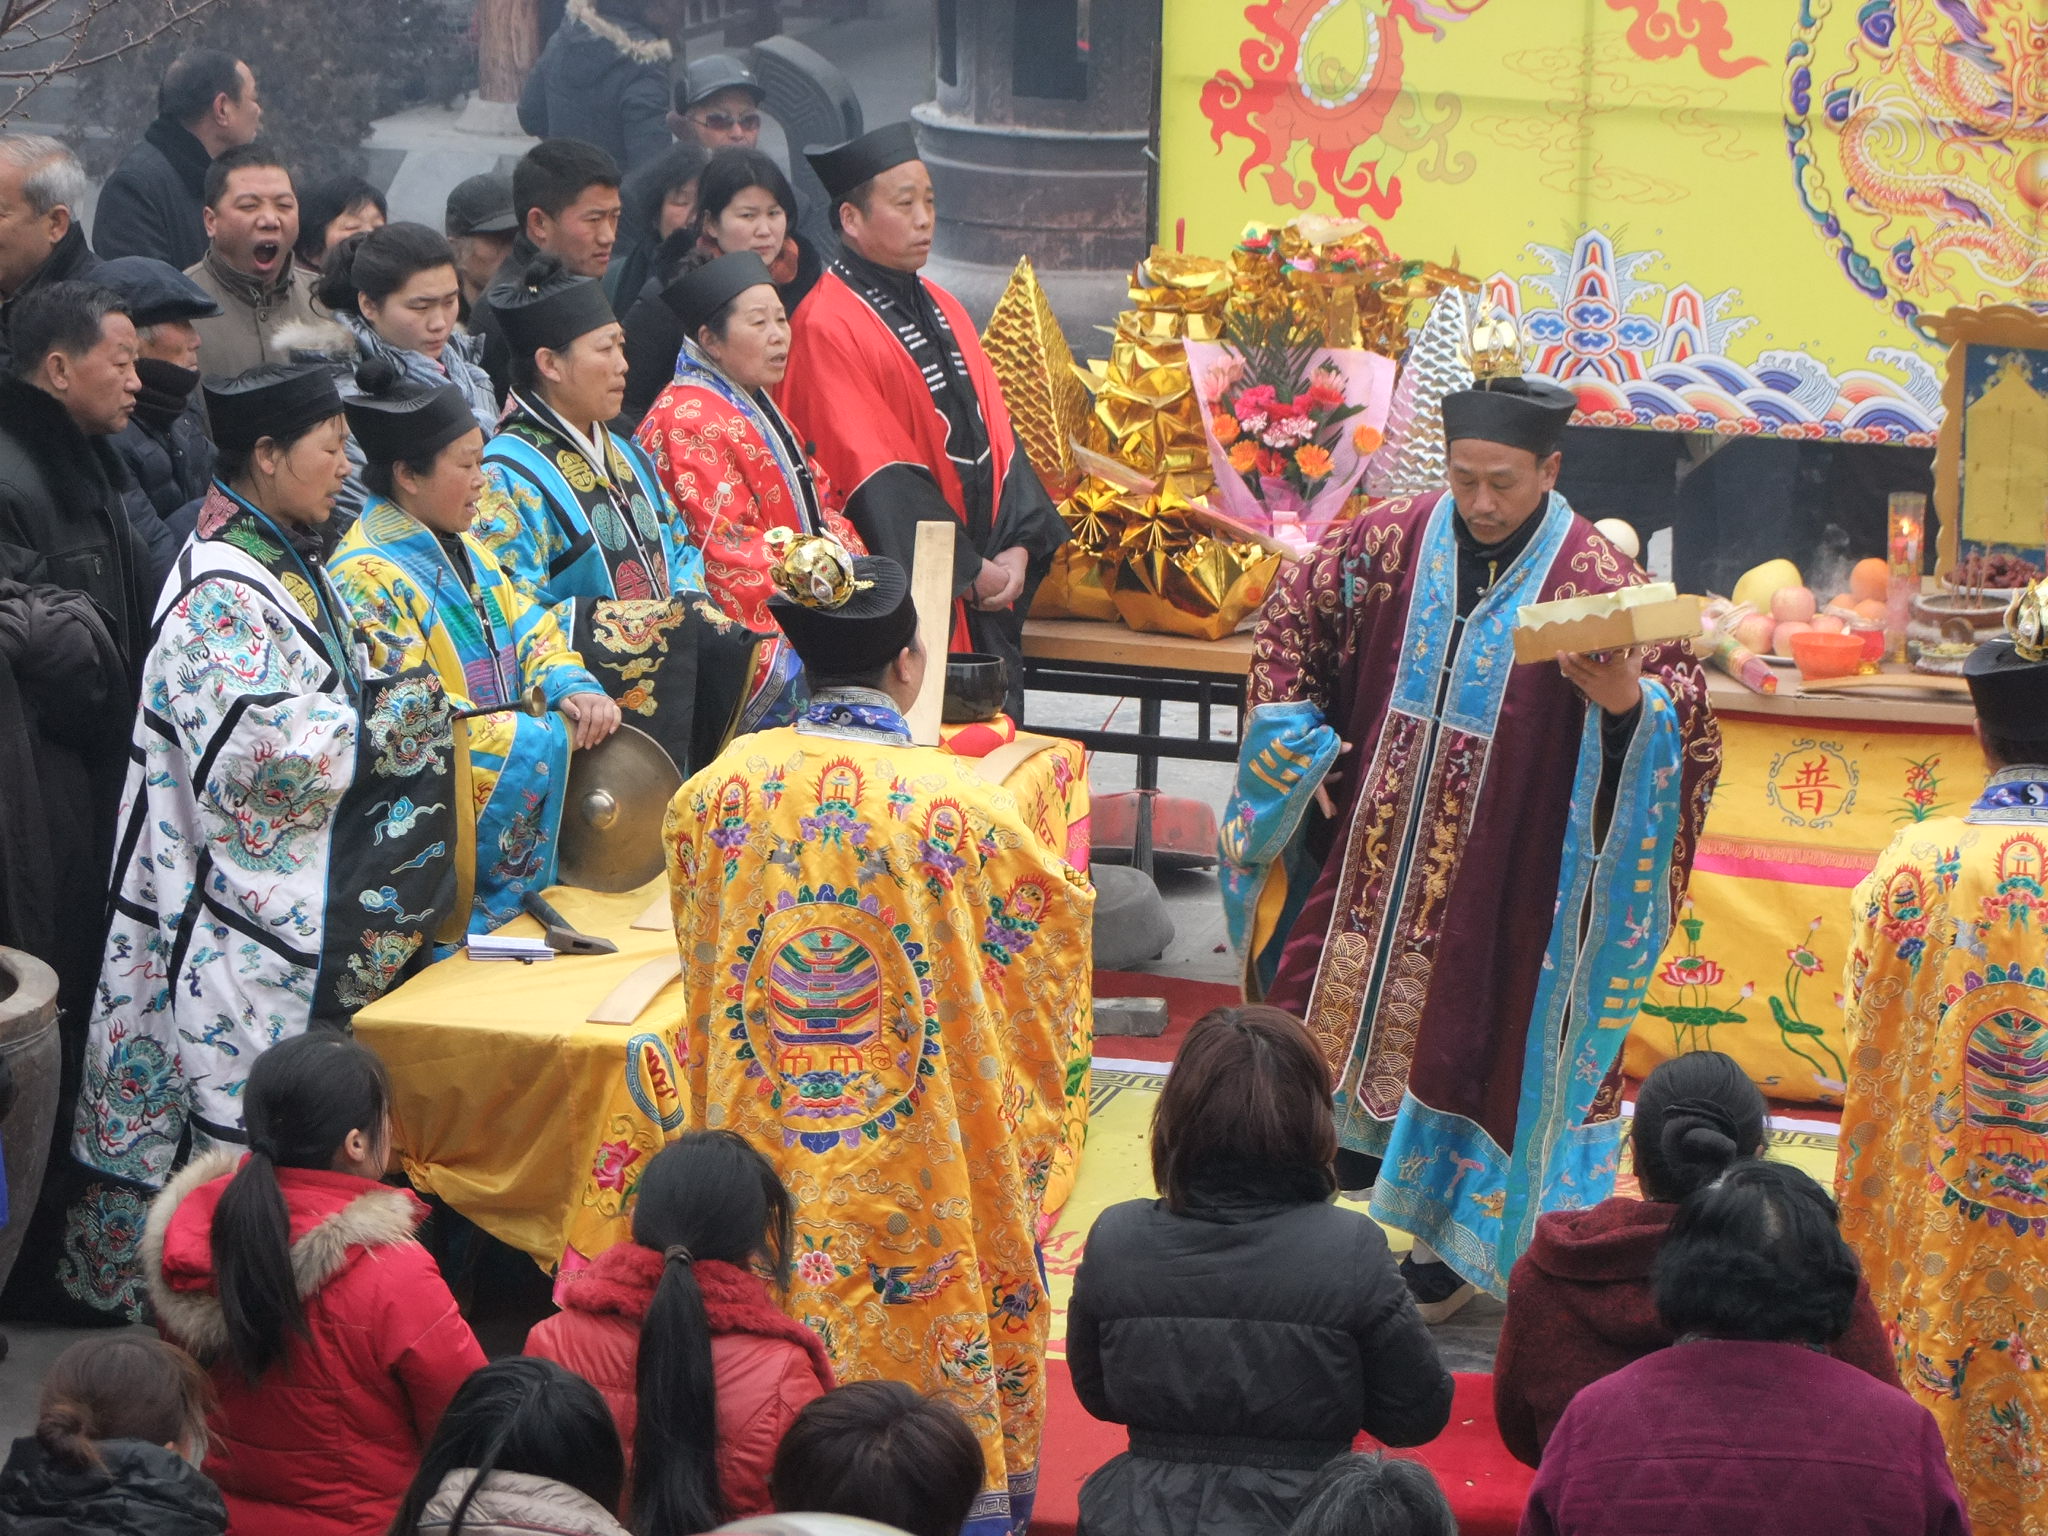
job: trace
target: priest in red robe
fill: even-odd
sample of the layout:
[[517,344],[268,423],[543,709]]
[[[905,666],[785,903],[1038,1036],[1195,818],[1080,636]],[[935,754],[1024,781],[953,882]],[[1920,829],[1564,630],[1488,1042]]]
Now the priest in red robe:
[[[1371,1214],[1417,1238],[1403,1273],[1429,1321],[1446,1317],[1479,1289],[1501,1295],[1541,1211],[1594,1204],[1612,1192],[1618,1163],[1621,1049],[1674,917],[1720,757],[1702,671],[1684,644],[1517,666],[1511,641],[1520,605],[1635,586],[1644,575],[1553,491],[1574,397],[1552,384],[1509,376],[1444,400],[1450,490],[1371,505],[1281,577],[1258,621],[1244,762],[1224,833],[1226,900],[1251,913],[1250,976],[1271,1002],[1302,1015],[1334,1069],[1343,1187],[1370,1190]],[[1260,781],[1294,781],[1286,806],[1261,805]],[[1261,821],[1286,829],[1261,847]]]
[[930,254],[935,215],[932,184],[908,123],[899,122],[837,147],[806,153],[832,200],[843,250],[795,312],[787,374],[775,398],[829,478],[846,495],[845,513],[871,552],[912,568],[917,523],[952,519],[959,524],[952,585],[956,600],[951,649],[1004,656],[1010,663],[1012,715],[1021,703],[1021,629],[1033,593],[1068,534],[1010,424],[1000,386],[966,311],[954,296],[918,275]]

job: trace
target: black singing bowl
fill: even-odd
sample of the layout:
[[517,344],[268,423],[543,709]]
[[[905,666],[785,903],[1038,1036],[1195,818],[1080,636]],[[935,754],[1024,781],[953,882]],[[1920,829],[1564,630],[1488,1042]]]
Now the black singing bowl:
[[947,724],[962,724],[987,720],[1003,712],[1008,690],[1008,667],[1004,658],[980,654],[959,654],[948,657],[941,721]]

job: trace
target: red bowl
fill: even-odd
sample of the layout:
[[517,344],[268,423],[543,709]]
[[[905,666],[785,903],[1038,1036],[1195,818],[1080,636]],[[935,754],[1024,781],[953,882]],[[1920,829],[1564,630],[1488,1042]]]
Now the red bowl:
[[1816,681],[1853,675],[1858,672],[1865,655],[1865,640],[1859,635],[1808,632],[1795,634],[1790,641],[1793,658],[1803,678]]

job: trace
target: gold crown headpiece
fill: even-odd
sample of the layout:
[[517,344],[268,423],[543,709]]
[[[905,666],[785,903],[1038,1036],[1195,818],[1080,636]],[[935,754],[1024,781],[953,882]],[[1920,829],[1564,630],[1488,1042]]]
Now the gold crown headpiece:
[[2010,600],[2004,616],[2005,627],[2018,656],[2027,662],[2036,663],[2048,660],[2048,592],[2040,580],[2030,582]]
[[792,601],[812,609],[829,610],[840,608],[857,592],[871,588],[873,583],[856,577],[852,556],[837,539],[824,535],[799,533],[785,528],[773,528],[763,538],[775,560],[768,573],[775,587]]
[[1477,387],[1483,388],[1496,379],[1521,377],[1524,370],[1524,341],[1515,320],[1503,309],[1496,307],[1473,324],[1468,332],[1465,349]]

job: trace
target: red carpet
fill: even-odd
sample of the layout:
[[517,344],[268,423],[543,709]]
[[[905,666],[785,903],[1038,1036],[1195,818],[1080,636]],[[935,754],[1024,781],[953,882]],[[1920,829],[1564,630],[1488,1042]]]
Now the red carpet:
[[[1396,1453],[1427,1465],[1445,1490],[1458,1519],[1461,1536],[1514,1536],[1533,1473],[1506,1453],[1493,1426],[1491,1376],[1458,1374],[1451,1423],[1431,1445]],[[1091,1471],[1126,1448],[1126,1430],[1092,1419],[1075,1399],[1065,1362],[1048,1361],[1049,1402],[1037,1498],[1031,1525],[1032,1536],[1070,1536],[1076,1527],[1079,1488]]]
[[1192,1023],[1216,1007],[1237,1005],[1243,998],[1235,985],[1188,980],[1146,973],[1097,970],[1094,974],[1094,993],[1101,997],[1157,996],[1167,999],[1170,1025],[1162,1035],[1150,1038],[1115,1035],[1097,1035],[1094,1052],[1098,1057],[1170,1063]]

